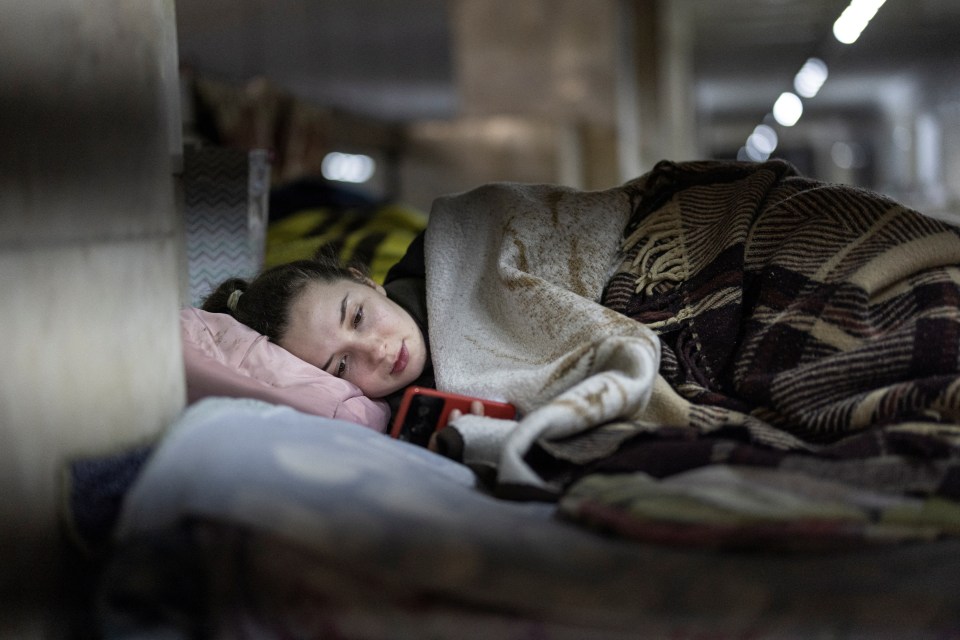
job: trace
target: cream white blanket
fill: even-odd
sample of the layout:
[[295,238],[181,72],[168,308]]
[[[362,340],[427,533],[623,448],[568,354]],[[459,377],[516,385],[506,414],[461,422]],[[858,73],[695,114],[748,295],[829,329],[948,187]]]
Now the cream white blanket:
[[617,257],[622,232],[632,209],[624,187],[590,193],[552,185],[499,183],[439,199],[433,205],[425,238],[428,313],[431,348],[438,389],[513,402],[521,413],[519,423],[467,416],[456,422],[465,438],[465,462],[489,462],[497,465],[499,484],[526,485],[550,491],[551,487],[526,464],[522,457],[536,440],[561,438],[616,419],[637,416],[648,404],[658,371],[660,352],[658,338],[646,327],[597,303]]

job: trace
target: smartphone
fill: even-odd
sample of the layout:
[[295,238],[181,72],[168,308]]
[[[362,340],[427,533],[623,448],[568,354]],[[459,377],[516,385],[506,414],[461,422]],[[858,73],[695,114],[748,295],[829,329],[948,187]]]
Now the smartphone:
[[458,409],[465,414],[470,413],[471,401],[479,400],[483,403],[485,416],[512,420],[516,415],[516,409],[512,404],[478,398],[420,387],[410,387],[405,392],[391,428],[390,436],[423,446],[427,445],[432,434],[447,425],[451,411]]

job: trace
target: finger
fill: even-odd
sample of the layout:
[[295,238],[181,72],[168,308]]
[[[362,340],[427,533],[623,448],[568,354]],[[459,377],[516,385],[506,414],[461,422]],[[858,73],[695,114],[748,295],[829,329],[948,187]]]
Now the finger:
[[448,421],[454,421],[458,419],[463,415],[461,411],[458,409],[452,409],[449,415]]
[[470,412],[475,415],[481,416],[484,415],[484,407],[482,402],[478,400],[472,400],[470,406]]

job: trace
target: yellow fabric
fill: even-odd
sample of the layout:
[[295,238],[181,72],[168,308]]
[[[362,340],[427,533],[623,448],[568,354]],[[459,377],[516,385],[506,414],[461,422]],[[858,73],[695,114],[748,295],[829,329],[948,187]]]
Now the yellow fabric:
[[[402,258],[411,242],[426,226],[427,216],[421,211],[400,205],[391,204],[379,207],[371,215],[354,211],[342,211],[326,208],[303,210],[270,224],[267,233],[264,265],[269,267],[299,259],[310,258],[322,247],[332,245],[337,248],[338,257],[346,263],[355,258],[357,249],[366,239],[379,234],[383,235],[369,260],[365,260],[373,280],[382,284],[389,269]],[[359,215],[370,215],[369,219],[360,227],[350,230]],[[323,225],[328,225],[320,234],[312,233]]]

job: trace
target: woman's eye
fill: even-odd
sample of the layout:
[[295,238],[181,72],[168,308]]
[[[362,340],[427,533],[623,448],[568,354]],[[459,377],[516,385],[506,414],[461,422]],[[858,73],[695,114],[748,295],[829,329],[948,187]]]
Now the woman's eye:
[[346,369],[346,358],[341,358],[338,364],[336,371],[336,377],[343,377]]
[[363,306],[358,306],[353,322],[354,328],[357,328],[360,324],[362,320],[363,316]]

